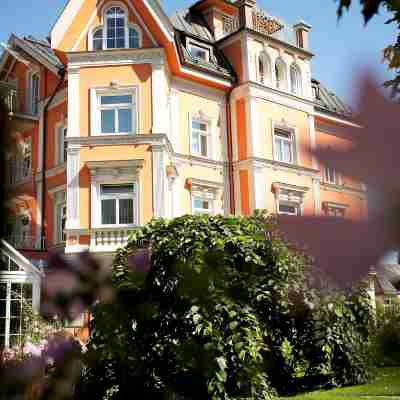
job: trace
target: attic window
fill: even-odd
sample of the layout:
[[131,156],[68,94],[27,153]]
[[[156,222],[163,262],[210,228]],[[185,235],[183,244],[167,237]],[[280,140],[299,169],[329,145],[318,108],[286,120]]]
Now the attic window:
[[188,44],[187,48],[189,52],[194,59],[203,60],[201,61],[209,62],[211,57],[211,49],[209,46],[201,44],[198,43],[193,41],[189,41]]

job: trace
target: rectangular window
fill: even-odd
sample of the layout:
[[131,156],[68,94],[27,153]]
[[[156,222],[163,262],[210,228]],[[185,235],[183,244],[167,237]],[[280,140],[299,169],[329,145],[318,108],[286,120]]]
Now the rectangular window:
[[192,43],[194,42],[189,42],[188,47],[188,49],[190,53],[193,58],[203,60],[201,61],[209,62],[210,60],[211,50],[210,48],[206,46],[202,46],[198,44]]
[[38,114],[39,100],[39,94],[40,90],[39,83],[39,75],[37,74],[32,74],[31,76],[30,74],[29,87],[29,110],[31,114],[36,115]]
[[26,283],[18,283],[10,281],[5,282],[0,282],[0,348],[5,347],[10,347],[21,344],[21,340],[24,328],[23,321],[23,311],[25,306],[28,305],[32,306],[33,290],[32,284]]
[[67,149],[68,147],[66,139],[67,137],[67,127],[63,126],[62,126],[58,128],[57,132],[58,138],[57,137],[58,151],[58,155],[57,153],[58,160],[58,164],[64,164],[67,160]]
[[213,214],[213,207],[212,200],[201,196],[194,196],[192,200],[192,204],[193,214]]
[[137,223],[135,210],[136,194],[135,185],[131,184],[125,185],[101,185],[100,193],[101,199],[101,225],[131,225]]
[[278,128],[275,128],[274,133],[274,139],[275,159],[282,162],[289,163],[294,163],[294,153],[293,134]]
[[300,206],[298,203],[280,200],[278,205],[279,207],[278,212],[279,214],[290,215],[301,215],[301,211]]
[[56,242],[59,243],[64,243],[66,240],[66,236],[65,232],[67,216],[67,210],[66,203],[62,203],[57,205],[56,212],[57,219],[56,232]]
[[325,172],[325,181],[328,183],[334,184],[338,184],[338,175],[335,169],[331,167],[327,166],[326,165]]
[[209,155],[208,141],[209,135],[208,129],[209,125],[208,123],[199,120],[193,119],[191,125],[192,130],[191,135],[192,139],[191,146],[191,150],[192,154],[197,155],[204,157],[208,157]]
[[23,150],[22,171],[21,172],[22,174],[21,178],[23,179],[28,177],[31,175],[32,161],[32,152],[31,145],[30,141],[26,142],[23,148]]
[[100,95],[100,133],[105,134],[131,134],[136,132],[136,103],[134,94],[114,94],[110,95]]

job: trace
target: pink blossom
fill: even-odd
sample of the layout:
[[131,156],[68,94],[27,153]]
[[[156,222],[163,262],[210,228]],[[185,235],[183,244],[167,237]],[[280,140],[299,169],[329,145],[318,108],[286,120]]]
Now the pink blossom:
[[29,342],[28,342],[24,345],[23,350],[23,352],[25,355],[29,355],[35,357],[41,357],[42,353],[42,348],[41,350],[40,346],[37,346]]

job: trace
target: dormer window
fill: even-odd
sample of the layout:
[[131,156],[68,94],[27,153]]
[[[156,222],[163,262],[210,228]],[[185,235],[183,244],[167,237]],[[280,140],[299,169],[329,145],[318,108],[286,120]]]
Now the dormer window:
[[276,86],[277,88],[282,90],[286,89],[287,85],[286,84],[287,79],[286,78],[286,65],[282,59],[278,58],[276,61],[275,66],[275,76]]
[[140,48],[142,44],[141,32],[138,26],[128,23],[128,19],[127,12],[122,7],[112,6],[105,11],[103,21],[104,19],[104,25],[100,26],[93,30],[89,42],[89,50],[117,49],[130,48]]
[[290,68],[291,86],[291,90],[293,94],[298,95],[302,95],[302,79],[300,69],[297,64],[292,64]]
[[194,59],[199,59],[206,62],[209,62],[211,57],[211,48],[205,45],[200,44],[196,42],[190,41],[189,40],[187,48],[189,52]]

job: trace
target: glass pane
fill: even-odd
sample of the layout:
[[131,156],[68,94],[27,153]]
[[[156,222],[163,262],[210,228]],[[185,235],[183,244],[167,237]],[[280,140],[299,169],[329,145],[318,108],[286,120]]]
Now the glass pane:
[[24,284],[23,287],[23,298],[28,301],[28,300],[32,299],[32,297],[33,289],[32,284]]
[[9,340],[10,341],[9,343],[10,347],[19,346],[21,341],[21,336],[17,335],[10,335]]
[[101,194],[104,195],[125,194],[129,195],[134,193],[134,189],[132,184],[127,184],[129,185],[101,185]]
[[108,49],[112,49],[116,47],[115,40],[113,39],[107,38],[107,47]]
[[10,321],[10,334],[19,334],[20,332],[21,326],[21,322],[20,317],[16,318],[11,318]]
[[283,161],[283,144],[281,140],[277,139],[275,140],[276,154],[277,158],[279,161]]
[[115,18],[111,18],[107,19],[108,34],[109,38],[110,36],[113,37],[114,29],[116,25],[116,21]]
[[140,43],[139,42],[139,37],[138,32],[134,29],[131,28],[129,31],[129,47],[132,48],[139,48]]
[[94,39],[93,42],[93,50],[102,50],[103,46],[103,42],[102,38],[100,39]]
[[116,132],[115,121],[115,111],[113,110],[102,110],[101,113],[101,132],[104,133],[114,133]]
[[[9,258],[3,254],[1,254],[0,257],[0,271],[8,271],[9,267],[8,265],[9,263]],[[1,292],[1,287],[0,290]]]
[[18,283],[12,283],[11,286],[11,299],[16,299],[20,300],[21,298],[21,296],[22,284]]
[[101,96],[101,104],[104,105],[123,104],[132,104],[132,95],[111,95],[109,96]]
[[193,121],[192,124],[192,128],[196,130],[200,130],[206,132],[207,132],[207,125],[208,124],[197,121]]
[[[121,26],[122,26],[122,28],[120,27],[117,28],[116,31],[116,37],[120,39],[124,39],[125,31],[123,27],[123,20],[122,21],[121,25],[118,26]],[[119,19],[118,21],[120,21]]]
[[10,271],[20,271],[21,269],[14,261],[10,260]]
[[4,335],[5,334],[6,324],[6,319],[4,318],[0,318],[0,335]]
[[120,199],[119,202],[119,223],[122,224],[133,224],[134,222],[133,209],[133,199]]
[[201,135],[201,154],[202,156],[206,156],[208,155],[207,144],[207,137],[203,135]]
[[10,313],[11,317],[19,317],[21,314],[21,310],[22,302],[17,300],[13,300],[15,301],[11,301]]
[[7,283],[5,282],[1,282],[0,285],[0,299],[6,299],[7,297]]
[[0,317],[5,317],[6,315],[6,307],[7,301],[5,300],[0,300]]
[[132,110],[128,109],[120,109],[119,111],[118,109],[119,127],[119,132],[128,133],[132,132]]
[[198,154],[200,153],[200,147],[199,138],[199,134],[195,133],[193,133],[192,138],[192,152]]
[[279,207],[280,212],[282,213],[293,214],[297,214],[297,207],[292,205],[282,204],[280,204]]
[[283,144],[284,158],[283,158],[285,162],[291,163],[292,161],[291,146],[289,142],[285,141]]
[[109,224],[116,224],[116,200],[114,199],[110,199],[106,200],[102,200],[102,224],[106,225]]
[[116,21],[116,26],[120,28],[117,30],[121,29],[120,27],[122,27],[122,32],[123,33],[118,33],[118,36],[122,36],[124,35],[124,31],[123,26],[124,28],[124,18],[117,18]]
[[125,48],[125,40],[124,38],[120,38],[116,40],[116,46],[114,47],[119,48]]

